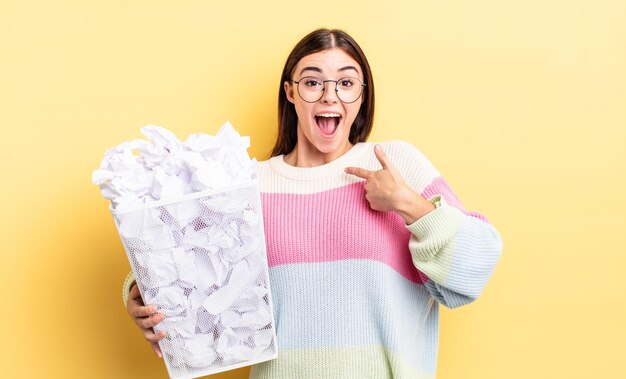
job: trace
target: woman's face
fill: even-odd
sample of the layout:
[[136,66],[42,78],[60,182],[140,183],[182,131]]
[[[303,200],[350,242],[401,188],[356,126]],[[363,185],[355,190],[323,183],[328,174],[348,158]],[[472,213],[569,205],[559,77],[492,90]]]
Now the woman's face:
[[[363,100],[362,94],[355,102],[345,103],[340,100],[335,89],[337,84],[333,82],[327,82],[321,85],[325,88],[319,100],[311,103],[303,100],[298,91],[298,84],[286,81],[284,87],[288,100],[294,104],[298,119],[297,127],[298,139],[296,148],[300,154],[307,154],[311,158],[321,157],[326,162],[331,161],[345,153],[352,145],[349,140],[350,129],[358,113]],[[297,64],[292,74],[293,81],[298,82],[303,78],[313,77],[320,82],[327,80],[337,80],[343,78],[358,78],[362,84],[364,80],[362,70],[357,62],[341,49],[334,48],[305,56]],[[308,101],[312,100],[302,93]]]

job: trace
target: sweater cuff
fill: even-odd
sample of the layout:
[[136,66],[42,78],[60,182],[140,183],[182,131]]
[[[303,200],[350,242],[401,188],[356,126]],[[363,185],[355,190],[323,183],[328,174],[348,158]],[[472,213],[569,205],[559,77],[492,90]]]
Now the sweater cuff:
[[122,293],[124,305],[126,307],[128,299],[129,293],[133,285],[136,284],[136,279],[135,281],[134,275],[132,271],[130,271],[127,275],[123,284]]
[[464,214],[458,209],[447,204],[444,198],[438,194],[428,200],[436,206],[436,208],[413,223],[405,226],[418,241],[420,248],[413,252],[415,257],[420,260],[429,260],[449,241],[453,239],[463,218]]

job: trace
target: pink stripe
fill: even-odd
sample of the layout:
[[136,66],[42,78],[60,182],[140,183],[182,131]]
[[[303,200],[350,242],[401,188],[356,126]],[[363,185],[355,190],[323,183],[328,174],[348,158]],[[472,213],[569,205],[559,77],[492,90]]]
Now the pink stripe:
[[460,200],[457,196],[452,190],[446,181],[441,177],[437,177],[426,187],[421,195],[427,199],[437,195],[441,195],[446,201],[450,205],[458,209],[467,215],[473,217],[477,218],[489,224],[488,219],[480,213],[472,211],[467,211],[464,207]]
[[365,197],[363,182],[313,194],[293,194],[261,193],[267,246],[268,262],[270,267],[286,264],[325,262],[349,259],[368,259],[385,263],[412,282],[424,283],[428,278],[414,267],[408,247],[410,232],[405,228],[403,219],[393,212],[379,212],[371,209]]

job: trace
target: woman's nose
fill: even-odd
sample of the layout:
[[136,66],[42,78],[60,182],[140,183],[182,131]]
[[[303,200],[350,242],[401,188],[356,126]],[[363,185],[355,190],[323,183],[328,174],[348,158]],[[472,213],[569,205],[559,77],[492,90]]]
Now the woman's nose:
[[336,103],[339,101],[337,91],[337,83],[333,81],[326,81],[324,84],[324,89],[321,100],[325,103]]

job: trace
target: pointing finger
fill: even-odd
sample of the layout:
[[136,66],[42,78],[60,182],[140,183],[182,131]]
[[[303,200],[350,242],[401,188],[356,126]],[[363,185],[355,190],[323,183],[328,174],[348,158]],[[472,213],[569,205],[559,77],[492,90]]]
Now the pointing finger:
[[371,175],[372,173],[373,172],[362,168],[352,167],[347,167],[345,170],[346,173],[349,174],[365,179],[368,179]]
[[375,154],[377,158],[381,164],[383,169],[388,169],[391,165],[391,164],[388,159],[381,146],[377,144],[376,144],[374,148]]

